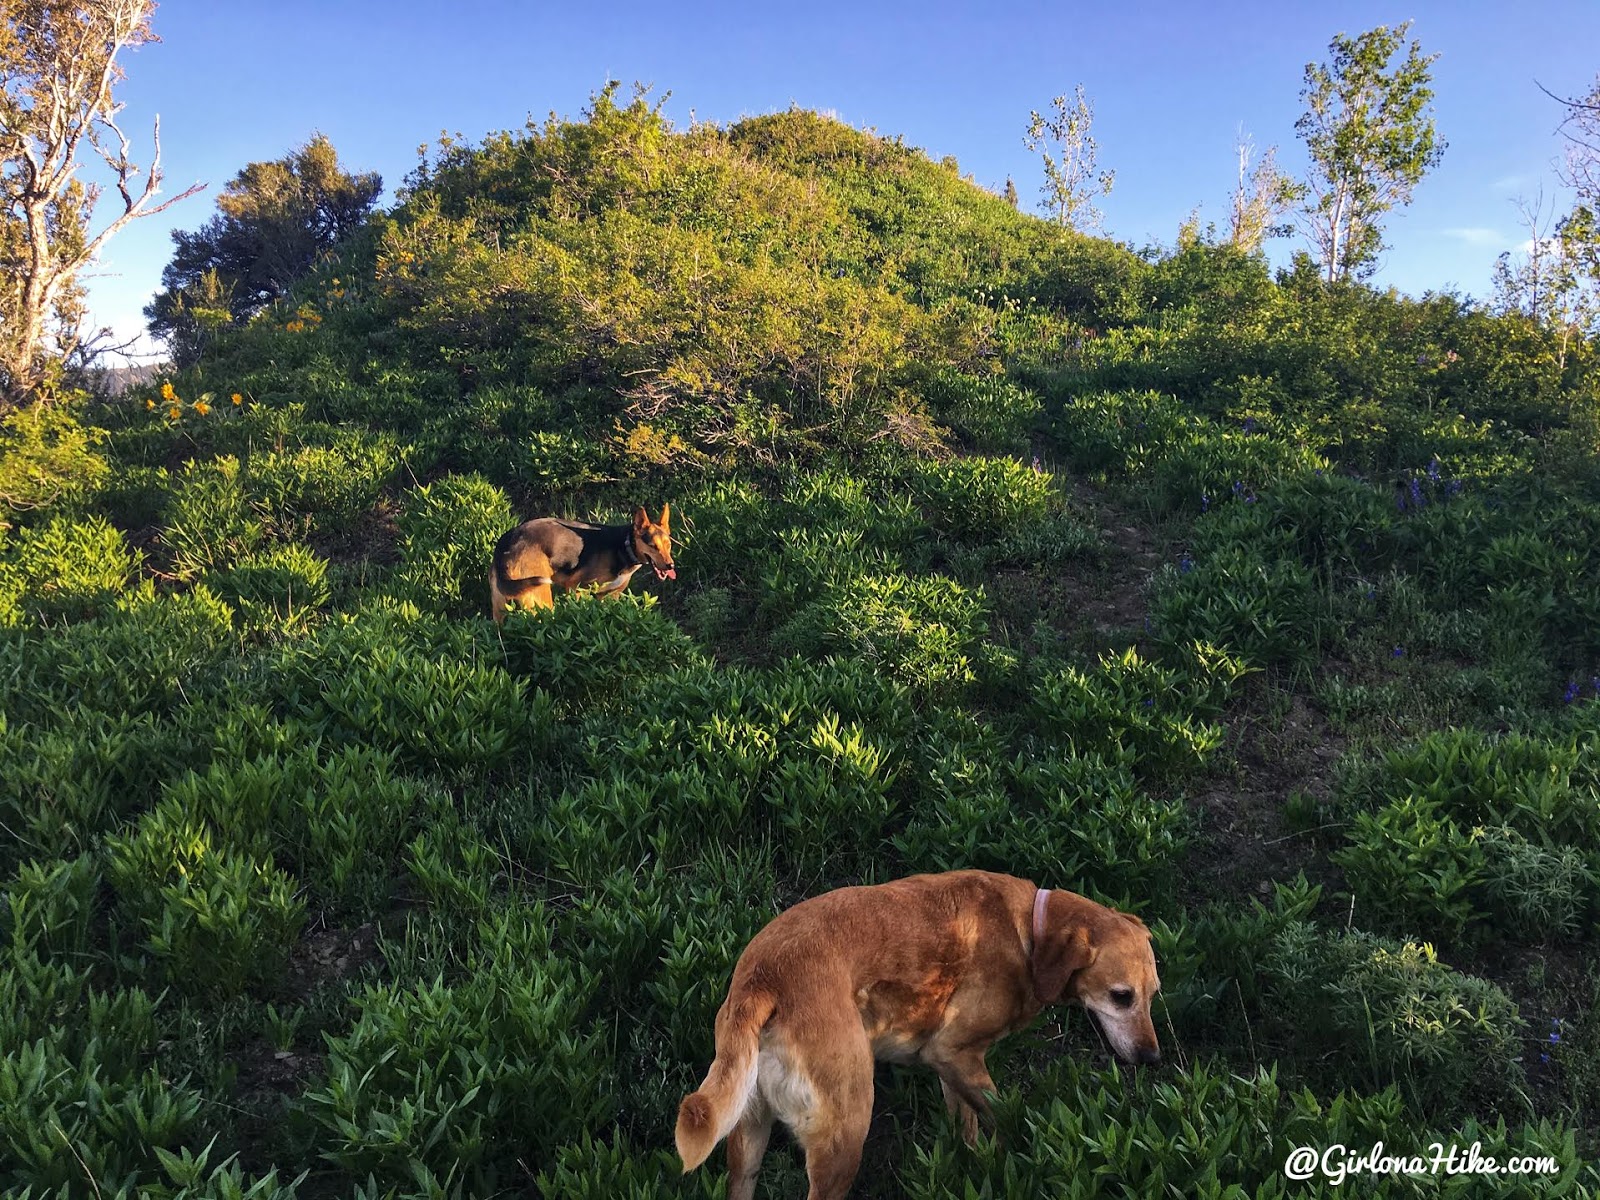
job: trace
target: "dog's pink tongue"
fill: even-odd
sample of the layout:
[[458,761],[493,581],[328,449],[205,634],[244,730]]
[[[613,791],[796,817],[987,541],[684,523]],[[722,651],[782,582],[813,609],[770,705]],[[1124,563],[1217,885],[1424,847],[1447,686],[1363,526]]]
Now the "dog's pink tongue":
[[663,579],[676,580],[676,572],[675,568],[669,568],[660,573]]

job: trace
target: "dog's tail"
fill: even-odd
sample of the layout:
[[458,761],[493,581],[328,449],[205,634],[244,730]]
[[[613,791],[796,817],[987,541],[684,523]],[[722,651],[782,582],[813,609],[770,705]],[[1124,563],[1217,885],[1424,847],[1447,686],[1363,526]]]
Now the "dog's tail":
[[760,1034],[775,1009],[775,998],[768,992],[750,991],[719,1014],[716,1032],[716,1057],[699,1089],[681,1101],[674,1139],[686,1173],[701,1165],[716,1144],[736,1127],[756,1089]]

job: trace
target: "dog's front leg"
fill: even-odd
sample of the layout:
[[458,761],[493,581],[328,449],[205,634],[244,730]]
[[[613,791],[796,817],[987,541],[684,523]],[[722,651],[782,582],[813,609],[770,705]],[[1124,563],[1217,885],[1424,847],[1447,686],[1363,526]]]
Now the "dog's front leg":
[[992,1131],[994,1123],[988,1097],[996,1088],[985,1061],[987,1047],[968,1046],[957,1049],[941,1045],[936,1039],[924,1051],[923,1058],[938,1073],[947,1108],[961,1123],[964,1140],[970,1146],[975,1144],[980,1125]]
[[960,1123],[963,1139],[969,1147],[975,1145],[979,1128],[978,1115],[976,1110],[964,1100],[948,1081],[941,1076],[940,1084],[947,1110],[953,1118]]

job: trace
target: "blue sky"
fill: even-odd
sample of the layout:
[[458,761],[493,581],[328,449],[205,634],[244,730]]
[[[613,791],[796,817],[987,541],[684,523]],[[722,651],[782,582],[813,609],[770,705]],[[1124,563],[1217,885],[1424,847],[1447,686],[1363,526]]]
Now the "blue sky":
[[[1448,146],[1441,164],[1388,226],[1389,250],[1375,282],[1413,293],[1449,287],[1486,296],[1496,254],[1524,240],[1511,199],[1555,184],[1560,109],[1536,85],[1567,95],[1587,90],[1600,68],[1600,2],[1576,0],[1302,4],[1234,1],[1137,3],[705,4],[558,4],[459,0],[447,5],[409,0],[164,0],[154,18],[161,41],[127,57],[124,125],[147,154],[150,119],[160,113],[168,195],[197,180],[211,184],[206,193],[120,232],[89,282],[93,316],[121,332],[134,333],[170,253],[170,229],[198,227],[214,213],[214,195],[246,162],[279,157],[320,130],[333,140],[348,167],[379,170],[391,189],[415,163],[417,146],[447,130],[473,138],[554,112],[576,116],[607,78],[645,81],[670,94],[668,116],[727,122],[799,103],[905,139],[939,157],[953,154],[978,183],[997,188],[1014,176],[1025,205],[1035,202],[1041,171],[1022,141],[1029,110],[1082,82],[1095,105],[1101,165],[1118,173],[1105,208],[1107,233],[1137,245],[1172,241],[1181,221],[1199,204],[1202,220],[1225,222],[1236,132],[1241,124],[1293,174],[1305,165],[1294,130],[1305,63],[1323,59],[1331,36],[1411,19],[1425,50],[1441,54],[1434,70],[1436,120]],[[1276,243],[1274,258],[1285,259],[1299,239]]]

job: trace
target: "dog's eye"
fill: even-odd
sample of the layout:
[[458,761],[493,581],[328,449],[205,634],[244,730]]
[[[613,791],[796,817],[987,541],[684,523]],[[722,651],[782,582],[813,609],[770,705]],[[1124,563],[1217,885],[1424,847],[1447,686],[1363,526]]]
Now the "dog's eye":
[[1111,989],[1110,995],[1113,1002],[1117,1007],[1127,1009],[1133,1004],[1134,996],[1132,989],[1123,987]]

